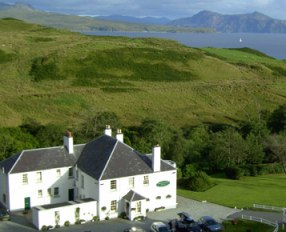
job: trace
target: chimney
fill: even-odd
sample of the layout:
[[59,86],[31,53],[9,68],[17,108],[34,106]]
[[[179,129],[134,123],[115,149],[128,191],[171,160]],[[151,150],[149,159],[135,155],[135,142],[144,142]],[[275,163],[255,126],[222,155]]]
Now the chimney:
[[116,139],[121,142],[123,143],[124,137],[123,138],[123,134],[121,130],[122,129],[117,129]]
[[105,135],[112,136],[112,131],[110,127],[110,125],[106,125],[106,128],[104,132]]
[[153,147],[152,152],[152,167],[154,172],[159,172],[161,168],[161,147],[158,145],[157,145]]
[[64,146],[68,151],[69,154],[73,154],[74,153],[73,144],[73,140],[72,133],[70,131],[66,131],[64,137]]

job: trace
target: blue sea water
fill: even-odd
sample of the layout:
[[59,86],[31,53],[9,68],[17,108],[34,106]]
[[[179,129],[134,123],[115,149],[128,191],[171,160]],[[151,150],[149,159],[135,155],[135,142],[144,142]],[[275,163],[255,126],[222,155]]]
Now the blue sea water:
[[170,39],[175,40],[187,46],[199,48],[204,47],[229,48],[236,48],[247,47],[255,49],[277,59],[286,59],[286,34],[272,34],[264,33],[266,34],[246,33],[168,33],[146,32],[81,32],[85,34],[101,36],[116,36],[139,37],[153,37]]

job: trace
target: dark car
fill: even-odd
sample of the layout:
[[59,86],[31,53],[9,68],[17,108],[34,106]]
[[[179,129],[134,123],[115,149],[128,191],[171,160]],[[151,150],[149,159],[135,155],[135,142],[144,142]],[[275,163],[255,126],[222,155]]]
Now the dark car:
[[147,232],[142,228],[137,226],[133,226],[133,227],[125,229],[124,232]]
[[6,221],[10,220],[10,216],[9,212],[5,209],[1,208],[0,211],[0,221]]
[[172,220],[168,223],[170,228],[172,231],[181,232],[201,232],[202,230],[198,223],[194,221],[194,220],[189,214],[185,212],[180,212],[182,213],[178,213],[180,219],[174,219]]
[[209,216],[204,216],[200,218],[198,222],[200,226],[203,230],[203,231],[210,232],[214,232],[223,231],[224,229],[224,227],[213,218]]

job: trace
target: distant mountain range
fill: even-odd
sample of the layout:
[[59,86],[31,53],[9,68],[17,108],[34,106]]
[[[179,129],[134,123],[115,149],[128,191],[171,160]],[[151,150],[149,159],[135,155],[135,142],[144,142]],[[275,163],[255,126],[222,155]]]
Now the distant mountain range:
[[165,17],[140,17],[142,18],[129,16],[115,15],[112,15],[108,16],[97,16],[94,18],[107,20],[114,21],[130,23],[151,24],[164,25],[165,25],[172,21],[169,18]]
[[165,17],[137,17],[117,15],[104,16],[88,17],[47,12],[38,10],[29,5],[19,3],[12,5],[4,3],[0,3],[0,18],[11,17],[34,23],[53,27],[64,28],[71,30],[90,31],[142,31],[175,32],[204,32],[251,33],[286,33],[286,20],[282,20],[274,19],[268,16],[258,12],[248,14],[230,15],[225,15],[209,11],[202,11],[192,17],[182,18],[174,20],[171,20]]
[[195,27],[205,28],[209,28],[213,29],[218,32],[239,33],[237,32],[250,33],[286,33],[286,21],[282,20],[274,19],[267,16],[258,12],[248,14],[232,15],[224,15],[217,13],[209,11],[202,11],[197,14],[191,17],[174,20],[167,24],[178,27],[190,27],[197,28]]

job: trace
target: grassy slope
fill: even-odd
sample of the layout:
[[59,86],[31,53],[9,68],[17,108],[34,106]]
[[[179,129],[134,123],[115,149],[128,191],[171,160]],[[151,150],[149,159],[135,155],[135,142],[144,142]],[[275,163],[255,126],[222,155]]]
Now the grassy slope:
[[[252,116],[257,116],[257,112],[262,109],[271,109],[285,102],[286,88],[285,76],[283,72],[286,68],[284,62],[249,52],[224,49],[208,49],[202,50],[185,47],[173,41],[158,39],[136,39],[121,37],[103,37],[85,36],[75,33],[26,24],[20,21],[10,20],[0,20],[0,100],[1,104],[0,119],[0,126],[14,126],[20,124],[23,118],[32,117],[43,123],[59,123],[71,126],[79,123],[86,115],[96,111],[113,111],[119,115],[124,125],[132,125],[137,124],[146,117],[162,120],[176,126],[206,122],[231,123]],[[43,81],[35,82],[29,74],[34,59],[40,57],[44,63],[53,64],[57,69],[57,75],[50,75]]]
[[[252,207],[253,203],[267,205],[284,207],[286,203],[285,194],[286,196],[286,177],[284,173],[280,175],[270,175],[254,177],[244,177],[243,179],[235,181],[236,180],[232,180],[217,178],[213,178],[213,181],[217,183],[216,186],[204,192],[193,192],[181,189],[177,190],[179,195],[187,197],[201,201],[204,200],[215,203],[231,207],[237,207],[241,208],[248,207]],[[266,189],[265,186],[269,186]]]

